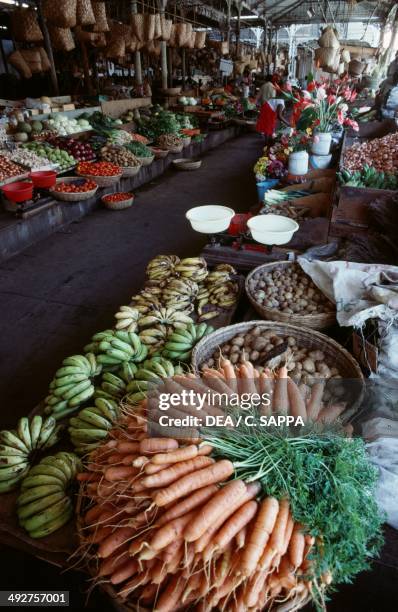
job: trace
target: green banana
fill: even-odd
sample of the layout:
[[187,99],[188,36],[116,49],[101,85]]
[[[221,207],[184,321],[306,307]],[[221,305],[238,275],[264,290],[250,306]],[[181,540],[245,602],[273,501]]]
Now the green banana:
[[17,427],[17,432],[19,437],[28,449],[30,452],[32,449],[32,444],[29,425],[29,419],[26,417],[21,417],[18,422]]
[[5,456],[26,457],[26,453],[14,447],[5,445],[0,445],[0,456]]
[[69,406],[72,407],[77,407],[82,403],[87,400],[93,395],[95,390],[94,386],[90,384],[91,385],[87,388],[83,390],[78,394],[69,399]]
[[31,445],[33,449],[35,449],[37,445],[39,438],[43,422],[43,418],[39,415],[35,415],[32,419],[30,423],[30,427]]
[[51,456],[51,464],[46,464],[42,461],[37,465],[31,468],[30,472],[30,476],[45,475],[52,476],[59,479],[61,483],[65,484],[67,482],[67,478],[64,472],[59,468],[53,465],[54,460]]
[[37,448],[43,448],[47,446],[48,441],[56,426],[56,420],[52,416],[48,416],[43,423],[41,429],[39,437],[37,443]]
[[59,502],[66,497],[64,491],[60,491],[33,501],[30,503],[20,506],[17,512],[18,517],[20,521],[24,520],[42,511]]
[[40,528],[32,530],[31,529],[29,533],[30,537],[35,539],[45,537],[56,531],[66,524],[72,518],[73,512],[72,507],[68,508],[62,513],[52,520],[48,522]]
[[39,486],[32,488],[23,490],[25,491],[19,495],[17,501],[17,506],[21,506],[32,502],[43,497],[46,497],[54,493],[61,492],[64,490],[61,483],[58,485],[47,485]]
[[22,481],[21,485],[21,489],[29,489],[33,487],[41,486],[46,485],[59,485],[61,481],[59,479],[49,475],[35,475],[31,476],[29,475]]
[[22,463],[26,463],[27,459],[27,457],[22,455],[16,456],[1,456],[0,454],[0,470],[4,467],[9,466],[18,465]]
[[8,446],[14,447],[24,453],[28,454],[29,450],[24,443],[16,434],[16,432],[6,430],[0,431],[0,440]]
[[73,383],[83,382],[81,381],[87,380],[87,377],[85,373],[82,373],[78,374],[71,374],[61,377],[55,379],[57,388],[60,387]]
[[87,389],[91,386],[91,380],[86,378],[85,380],[73,385],[73,388],[65,392],[61,397],[65,400],[70,400],[78,395]]
[[56,503],[39,514],[30,517],[26,519],[20,519],[21,525],[29,532],[33,532],[43,527],[48,523],[52,521],[63,514],[68,509],[72,509],[71,502],[69,498],[64,496],[61,500]]
[[79,417],[89,424],[99,428],[109,429],[110,425],[109,421],[102,417],[96,414],[89,409],[84,409],[79,413]]
[[0,481],[0,493],[5,493],[10,491],[14,489],[21,481],[28,472],[29,470],[29,466],[27,466],[24,471],[14,478],[3,481]]
[[24,462],[17,465],[10,465],[6,467],[0,467],[0,482],[3,482],[21,475],[25,470],[29,466],[27,461]]

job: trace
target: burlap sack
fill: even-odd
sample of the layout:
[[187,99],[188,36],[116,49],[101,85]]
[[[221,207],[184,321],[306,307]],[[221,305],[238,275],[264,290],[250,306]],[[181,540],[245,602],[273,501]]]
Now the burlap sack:
[[62,28],[68,28],[75,27],[76,25],[77,0],[43,0],[43,14],[49,24]]
[[77,4],[76,19],[78,25],[93,25],[96,21],[92,5],[91,0],[77,0]]
[[170,35],[168,43],[169,43],[168,46],[175,48],[177,45],[177,24],[172,24],[171,28]]
[[196,32],[192,32],[192,33],[188,42],[187,47],[189,49],[193,49],[195,48],[196,36]]
[[8,63],[12,65],[21,75],[24,78],[28,79],[32,77],[32,72],[28,64],[25,60],[20,51],[15,51],[10,55],[9,55],[7,59]]
[[62,28],[51,25],[49,27],[49,31],[52,44],[55,50],[67,52],[73,50],[75,47],[75,43],[73,37],[72,32],[70,28]]
[[18,41],[31,42],[40,42],[44,39],[37,18],[36,12],[30,8],[16,8],[11,14],[11,27],[14,38]]
[[92,7],[95,19],[95,23],[93,27],[93,32],[105,32],[109,31],[109,27],[107,19],[105,2],[93,2]]
[[42,66],[40,53],[38,48],[31,48],[29,49],[25,49],[21,50],[21,54],[28,65],[32,73],[33,74],[42,72]]

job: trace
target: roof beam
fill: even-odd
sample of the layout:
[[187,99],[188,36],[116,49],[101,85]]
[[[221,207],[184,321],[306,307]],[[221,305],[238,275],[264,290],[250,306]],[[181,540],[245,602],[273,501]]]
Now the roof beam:
[[302,0],[294,0],[294,2],[288,6],[285,10],[272,16],[272,22],[273,22],[279,19],[283,16],[289,13],[302,4]]

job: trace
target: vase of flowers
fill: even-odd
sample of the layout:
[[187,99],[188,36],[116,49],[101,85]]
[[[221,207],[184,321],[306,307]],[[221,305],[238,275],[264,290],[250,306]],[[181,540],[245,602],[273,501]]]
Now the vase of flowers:
[[269,147],[265,147],[262,155],[257,161],[254,167],[254,171],[256,178],[256,182],[259,199],[259,201],[263,201],[265,192],[277,186],[280,181],[287,173],[287,167],[289,151],[283,143],[277,143]]
[[308,148],[309,150],[311,129],[310,129],[305,133],[295,131],[288,137],[287,144],[289,149],[288,170],[289,174],[297,176],[301,176],[307,174],[308,170],[309,161]]

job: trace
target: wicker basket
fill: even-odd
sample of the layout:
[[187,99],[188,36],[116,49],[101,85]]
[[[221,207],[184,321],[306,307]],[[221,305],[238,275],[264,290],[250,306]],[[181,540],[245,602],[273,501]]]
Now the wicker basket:
[[124,175],[121,173],[116,175],[110,176],[99,176],[91,175],[87,174],[77,173],[79,177],[80,176],[95,181],[99,187],[107,187],[117,183],[122,177]]
[[163,149],[151,148],[152,152],[154,153],[155,159],[165,158],[169,153],[169,150],[167,149]]
[[137,166],[129,166],[123,167],[123,177],[131,177],[136,176],[139,172],[141,168],[142,164],[141,164]]
[[293,262],[285,261],[281,261],[262,265],[252,270],[245,280],[245,290],[249,300],[256,311],[266,320],[278,321],[294,325],[302,326],[313,329],[321,330],[333,325],[336,321],[336,312],[314,314],[287,314],[277,309],[265,307],[258,303],[252,295],[249,288],[249,282],[254,275],[260,271],[265,272],[270,272],[275,269],[285,269],[293,265]]
[[107,201],[106,198],[111,194],[106,194],[108,195],[102,196],[101,200],[105,207],[111,210],[123,210],[128,208],[131,207],[134,201],[134,197],[132,194],[131,198],[121,201],[117,202]]
[[181,153],[183,151],[184,145],[182,144],[177,146],[171,147],[169,147],[168,150],[171,153]]
[[229,340],[238,334],[247,332],[255,327],[264,330],[271,330],[278,334],[295,337],[300,347],[321,350],[326,355],[326,361],[338,369],[343,379],[355,381],[355,388],[350,399],[349,406],[342,415],[344,421],[350,418],[358,409],[363,399],[365,386],[363,374],[357,362],[350,353],[334,340],[317,331],[300,326],[294,326],[289,324],[271,321],[256,320],[236,324],[221,328],[203,338],[194,348],[192,352],[191,363],[195,371],[198,372],[201,364],[213,355],[213,353]]
[[149,157],[143,157],[137,156],[137,158],[140,162],[142,166],[147,166],[151,164],[154,160],[155,159],[155,155],[153,155]]
[[[83,201],[89,199],[95,195],[98,189],[98,184],[95,189],[85,192],[73,193],[63,192],[59,192],[55,191],[53,186],[49,191],[50,193],[55,199],[68,202],[78,202]],[[58,184],[62,182],[65,183],[70,183],[76,181],[77,177],[64,177],[62,178],[58,178],[56,182]]]

